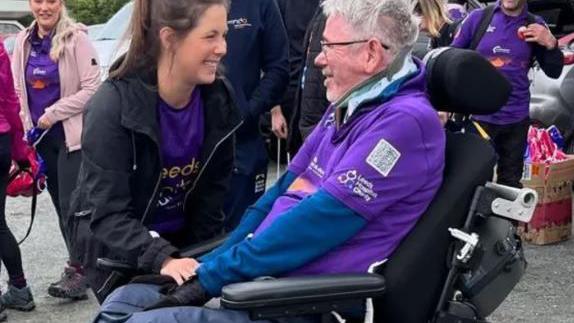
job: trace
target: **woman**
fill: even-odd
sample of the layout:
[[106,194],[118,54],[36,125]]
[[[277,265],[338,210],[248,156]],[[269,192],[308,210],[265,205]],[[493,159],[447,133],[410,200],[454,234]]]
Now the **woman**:
[[[100,83],[100,75],[96,53],[88,38],[85,26],[76,23],[67,15],[64,0],[30,0],[29,5],[35,19],[30,27],[18,34],[12,61],[16,88],[22,109],[22,121],[26,131],[35,128],[47,132],[37,147],[38,152],[45,161],[48,189],[57,213],[61,231],[69,252],[70,246],[65,227],[71,193],[74,188],[81,160],[80,139],[82,128],[82,112],[88,99],[94,94]],[[86,284],[82,269],[77,260],[71,256],[60,281],[50,285],[48,292],[51,296],[75,299],[82,299],[86,297]]]
[[454,36],[454,32],[450,27],[452,22],[448,15],[446,4],[444,0],[418,0],[415,6],[414,12],[421,18],[420,30],[426,33],[430,39],[429,47],[432,49],[440,47],[449,46]]
[[76,191],[72,203],[74,244],[86,269],[90,285],[100,301],[120,283],[111,273],[95,266],[97,258],[118,260],[138,268],[140,272],[159,273],[173,277],[180,284],[190,276],[197,264],[193,259],[178,259],[179,248],[222,234],[224,218],[222,208],[233,165],[234,133],[241,124],[239,112],[234,106],[228,85],[217,72],[220,61],[226,53],[227,0],[136,0],[130,28],[130,44],[128,52],[112,69],[109,77],[91,100],[86,111],[83,138],[83,160]]
[[23,139],[23,127],[18,116],[20,108],[14,88],[9,58],[2,41],[0,41],[0,91],[3,95],[0,95],[0,257],[8,272],[8,291],[0,297],[0,321],[5,320],[6,314],[2,312],[7,307],[23,310],[32,310],[35,306],[32,295],[26,281],[22,266],[21,252],[18,244],[6,223],[5,213],[6,191],[12,159],[16,161],[20,167],[25,167],[27,163],[27,147]]

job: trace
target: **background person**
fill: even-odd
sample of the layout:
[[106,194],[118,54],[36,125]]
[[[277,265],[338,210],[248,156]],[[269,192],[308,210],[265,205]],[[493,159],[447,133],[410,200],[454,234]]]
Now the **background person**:
[[197,263],[192,259],[179,259],[178,249],[222,234],[224,229],[222,206],[229,184],[233,165],[234,135],[242,121],[231,96],[231,89],[218,71],[221,61],[227,50],[225,37],[228,29],[226,22],[228,2],[224,0],[135,0],[130,29],[130,44],[126,56],[112,67],[110,75],[89,103],[85,115],[82,166],[72,204],[73,216],[73,237],[78,254],[83,261],[91,287],[100,301],[120,283],[113,280],[110,272],[96,267],[96,260],[100,257],[127,262],[143,272],[170,276],[180,284],[191,276]]
[[18,115],[20,110],[18,99],[15,92],[9,57],[1,40],[0,42],[0,91],[3,95],[0,95],[0,258],[9,273],[8,290],[0,298],[0,322],[6,318],[5,308],[11,308],[29,311],[35,307],[33,297],[27,283],[22,266],[22,259],[19,246],[6,221],[5,205],[6,201],[6,190],[8,183],[11,161],[15,160],[20,168],[30,167],[27,157],[28,146],[23,140],[23,127]]
[[100,69],[97,60],[98,56],[88,37],[86,27],[76,23],[68,16],[64,0],[29,0],[30,9],[35,19],[29,27],[18,34],[12,59],[16,91],[19,97],[22,110],[21,117],[26,132],[35,127],[47,133],[36,147],[38,152],[45,162],[48,190],[57,213],[61,232],[70,255],[69,261],[60,280],[50,285],[48,292],[51,296],[64,298],[79,299],[86,298],[86,282],[83,270],[77,259],[70,254],[71,247],[66,226],[71,193],[75,186],[81,160],[81,151],[82,113],[88,100],[95,92],[100,84]]

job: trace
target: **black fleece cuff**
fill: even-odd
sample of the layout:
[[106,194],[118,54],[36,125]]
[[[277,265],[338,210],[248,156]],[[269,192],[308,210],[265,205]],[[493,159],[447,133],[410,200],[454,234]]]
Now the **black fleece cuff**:
[[154,238],[152,242],[145,251],[139,258],[139,267],[145,272],[157,273],[159,274],[161,270],[163,262],[169,257],[178,257],[178,249],[173,246],[166,240],[158,237],[159,238]]

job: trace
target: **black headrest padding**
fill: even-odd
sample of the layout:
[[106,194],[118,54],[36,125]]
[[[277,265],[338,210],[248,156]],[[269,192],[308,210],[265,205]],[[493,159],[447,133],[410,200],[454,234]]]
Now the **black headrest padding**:
[[507,79],[491,64],[477,52],[465,49],[451,48],[439,48],[428,53],[425,58],[427,71],[426,70],[427,87],[431,102],[436,109],[442,111],[466,114],[482,115],[495,113],[506,104],[511,92],[511,86]]

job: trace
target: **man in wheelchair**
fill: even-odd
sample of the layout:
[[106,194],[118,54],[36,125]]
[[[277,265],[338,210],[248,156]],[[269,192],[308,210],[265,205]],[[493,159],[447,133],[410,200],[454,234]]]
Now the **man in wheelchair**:
[[[518,190],[488,183],[492,178],[496,155],[489,143],[472,134],[445,133],[432,106],[462,114],[492,114],[506,103],[511,90],[508,81],[490,64],[475,52],[461,49],[439,49],[426,55],[424,64],[410,56],[410,50],[416,38],[417,24],[405,0],[325,0],[324,10],[328,18],[322,41],[323,50],[316,61],[325,74],[328,99],[333,103],[314,132],[305,143],[286,173],[257,203],[248,209],[239,227],[216,249],[198,259],[196,250],[182,252],[182,256],[197,258],[201,266],[180,287],[171,279],[155,276],[141,276],[112,293],[102,306],[95,322],[336,322],[342,315],[350,322],[481,322],[500,305],[523,275],[526,263],[512,220],[530,221],[537,200],[536,193],[527,189]],[[211,299],[220,296],[222,308],[204,305]]]
[[[411,56],[410,51],[417,37],[418,25],[406,0],[372,0],[364,1],[326,0],[323,5],[328,18],[322,41],[322,50],[315,63],[321,67],[326,78],[327,97],[332,104],[319,125],[305,143],[284,175],[257,203],[248,209],[241,223],[222,246],[199,259],[200,265],[195,274],[180,286],[168,288],[146,284],[130,284],[115,291],[102,306],[98,321],[106,322],[251,322],[247,313],[222,309],[208,309],[201,307],[212,298],[220,296],[223,287],[233,283],[249,281],[262,276],[288,277],[341,273],[366,273],[371,265],[388,257],[425,211],[441,185],[444,163],[445,135],[437,115],[425,93],[425,76],[423,64]],[[291,318],[288,322],[315,321],[314,315]],[[139,282],[150,282],[149,276],[135,280]],[[161,285],[164,279],[151,277]],[[133,304],[120,309],[120,304]]]

